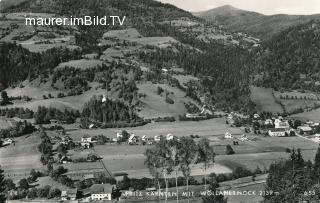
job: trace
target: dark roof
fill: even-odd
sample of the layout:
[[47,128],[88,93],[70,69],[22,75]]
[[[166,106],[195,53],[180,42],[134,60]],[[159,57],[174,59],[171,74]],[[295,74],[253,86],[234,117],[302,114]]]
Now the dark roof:
[[109,184],[95,184],[91,186],[90,189],[90,194],[97,194],[108,193],[112,193],[113,189],[113,186]]

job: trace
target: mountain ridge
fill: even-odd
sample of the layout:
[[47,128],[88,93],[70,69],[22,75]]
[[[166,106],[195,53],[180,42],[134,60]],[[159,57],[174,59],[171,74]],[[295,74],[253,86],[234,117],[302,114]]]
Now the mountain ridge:
[[229,5],[224,5],[226,6],[219,7],[206,11],[195,13],[194,14],[198,17],[205,19],[205,20],[218,25],[223,25],[227,29],[231,31],[238,32],[246,32],[256,37],[263,39],[267,39],[288,28],[297,25],[301,24],[306,23],[312,20],[320,19],[320,14],[308,15],[292,15],[284,14],[266,15],[259,13],[235,8]]

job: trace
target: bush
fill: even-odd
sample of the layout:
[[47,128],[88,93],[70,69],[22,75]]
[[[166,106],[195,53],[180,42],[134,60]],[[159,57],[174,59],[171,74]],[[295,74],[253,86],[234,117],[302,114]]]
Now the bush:
[[168,97],[166,97],[166,101],[165,99],[166,103],[170,104],[174,104],[174,100]]
[[227,145],[226,148],[226,154],[229,155],[235,154],[235,153],[231,146],[229,145]]

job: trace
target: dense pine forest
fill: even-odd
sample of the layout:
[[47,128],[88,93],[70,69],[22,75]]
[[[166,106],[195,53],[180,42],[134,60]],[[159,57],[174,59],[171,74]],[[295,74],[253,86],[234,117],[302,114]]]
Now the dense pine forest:
[[57,48],[51,49],[43,53],[32,53],[18,45],[11,43],[1,43],[0,46],[0,90],[4,89],[11,85],[15,85],[17,83],[27,79],[31,80],[41,76],[44,78],[47,78],[54,68],[62,62],[69,61],[67,60],[77,59],[81,56],[79,50],[71,51],[68,49],[61,48]]
[[82,113],[82,117],[85,118],[89,119],[93,121],[97,121],[103,123],[115,123],[119,121],[125,122],[129,123],[137,121],[139,118],[135,113],[133,108],[130,106],[128,106],[123,103],[119,101],[113,101],[106,98],[104,102],[102,98],[103,97],[98,97],[94,96],[85,106]]
[[319,59],[320,59],[320,21],[312,21],[309,23],[293,27],[286,30],[269,40],[264,42],[256,57],[257,62],[259,65],[257,71],[257,76],[255,84],[265,87],[271,87],[277,90],[280,89],[299,89],[310,90],[318,92],[320,91],[320,87],[318,83],[320,79],[319,73],[320,67]]

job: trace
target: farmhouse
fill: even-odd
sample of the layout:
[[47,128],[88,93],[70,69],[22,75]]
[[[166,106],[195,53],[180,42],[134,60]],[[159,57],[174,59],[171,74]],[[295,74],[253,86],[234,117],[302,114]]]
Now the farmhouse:
[[300,134],[304,135],[304,134],[308,135],[312,135],[313,133],[313,131],[311,127],[307,126],[300,126],[296,129],[298,129]]
[[154,140],[155,142],[159,142],[161,139],[161,135],[156,135],[155,137],[154,135]]
[[274,128],[276,129],[271,129],[268,131],[268,135],[272,137],[282,137],[287,135],[287,130],[283,128]]
[[108,184],[95,184],[90,187],[90,190],[91,198],[93,201],[106,200],[112,200],[112,194],[114,190],[114,187],[112,185]]
[[92,143],[90,142],[82,142],[80,143],[83,148],[88,149],[92,147]]
[[65,201],[67,200],[71,200],[73,201],[77,199],[78,197],[78,190],[76,189],[68,189],[70,190],[62,191],[61,194],[61,200]]
[[264,123],[264,125],[273,125],[273,121],[270,119],[266,119]]
[[2,144],[5,145],[10,145],[15,142],[14,141],[14,140],[10,138],[5,138],[7,139],[4,139]]
[[167,133],[166,138],[167,141],[175,139],[173,138],[175,137],[171,134],[168,134]]
[[66,135],[67,136],[62,137],[60,144],[62,144],[66,145],[70,143],[71,141],[72,143],[72,138],[70,138],[70,137]]
[[60,160],[59,159],[59,163],[65,164],[73,162],[66,156],[62,156]]
[[154,138],[149,138],[145,135],[143,135],[141,139],[144,144],[152,145],[154,142]]
[[123,138],[123,137],[122,133],[117,132],[119,133],[116,134],[116,138],[113,138],[112,141],[117,142],[117,141],[121,141]]
[[230,134],[232,133],[226,132],[224,138],[227,139],[232,139],[234,137]]
[[92,137],[91,137],[87,135],[86,135],[81,138],[81,142],[87,142],[91,143],[92,141]]

